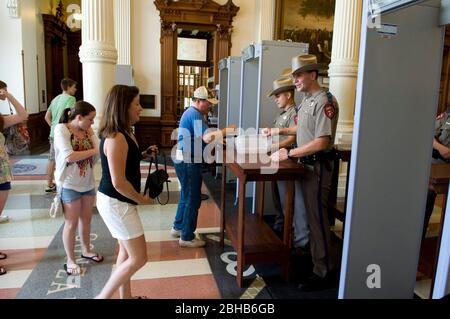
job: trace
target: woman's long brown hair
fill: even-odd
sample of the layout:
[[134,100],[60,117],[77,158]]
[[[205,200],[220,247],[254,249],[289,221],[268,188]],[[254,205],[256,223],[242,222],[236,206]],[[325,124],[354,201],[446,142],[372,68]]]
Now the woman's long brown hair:
[[115,137],[119,131],[131,133],[130,118],[129,120],[128,110],[135,97],[139,95],[139,90],[136,86],[115,85],[109,92],[106,99],[102,118],[99,127],[99,137],[102,138]]

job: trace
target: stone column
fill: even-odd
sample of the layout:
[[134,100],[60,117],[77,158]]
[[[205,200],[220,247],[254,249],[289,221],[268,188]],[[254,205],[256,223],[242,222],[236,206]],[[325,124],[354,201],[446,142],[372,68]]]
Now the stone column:
[[131,36],[130,13],[130,0],[114,0],[114,7],[115,35],[115,42],[118,53],[118,65],[131,65]]
[[118,53],[118,63],[116,67],[116,84],[134,85],[133,72],[131,62],[131,25],[130,21],[131,7],[130,0],[114,0],[114,5],[115,35],[115,42]]
[[275,0],[259,0],[260,10],[260,25],[258,41],[267,40],[274,40],[274,29],[275,19],[274,21],[275,13]]
[[83,78],[84,100],[94,105],[97,111],[97,116],[95,121],[94,128],[98,128],[103,111],[104,104],[106,96],[111,87],[115,85],[115,66],[117,62],[117,51],[114,44],[114,22],[113,7],[110,0],[82,0],[82,43],[79,54],[83,67]]
[[336,0],[332,49],[332,56],[329,70],[330,84],[330,92],[335,95],[339,103],[340,111],[336,139],[336,144],[347,144],[351,143],[352,139],[354,119],[354,114],[356,94],[356,86],[358,70],[362,8],[362,0]]

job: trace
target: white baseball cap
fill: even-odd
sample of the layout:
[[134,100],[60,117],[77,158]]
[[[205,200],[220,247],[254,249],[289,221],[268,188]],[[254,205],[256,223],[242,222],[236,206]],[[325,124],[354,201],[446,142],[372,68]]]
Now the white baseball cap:
[[194,91],[194,95],[193,98],[198,99],[206,100],[210,103],[214,105],[218,104],[219,102],[220,101],[213,97],[210,97],[209,94],[208,90],[205,86],[201,86]]

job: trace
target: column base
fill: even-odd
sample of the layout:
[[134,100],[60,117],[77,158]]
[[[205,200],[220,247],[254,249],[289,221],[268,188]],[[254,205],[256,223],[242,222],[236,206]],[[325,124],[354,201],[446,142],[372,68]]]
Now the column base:
[[353,135],[353,122],[351,125],[347,124],[348,125],[338,125],[338,126],[335,139],[335,144],[344,145],[350,145],[351,147]]

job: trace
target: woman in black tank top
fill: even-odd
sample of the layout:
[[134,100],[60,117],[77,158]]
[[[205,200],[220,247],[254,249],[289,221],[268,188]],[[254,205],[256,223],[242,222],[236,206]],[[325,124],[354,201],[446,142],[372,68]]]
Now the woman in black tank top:
[[[142,158],[136,139],[132,131],[132,126],[139,121],[139,117],[142,110],[139,100],[139,88],[116,84],[111,90],[106,99],[103,115],[99,128],[100,144],[100,153],[102,168],[102,175],[97,198],[97,208],[104,221],[114,238],[118,239],[120,247],[115,270],[97,298],[102,299],[111,298],[118,289],[121,299],[127,299],[132,298],[131,294],[130,281],[133,274],[146,264],[147,260],[146,245],[142,224],[137,211],[137,205],[154,203],[148,195],[140,195],[140,162]],[[151,151],[156,149],[152,146]]]

